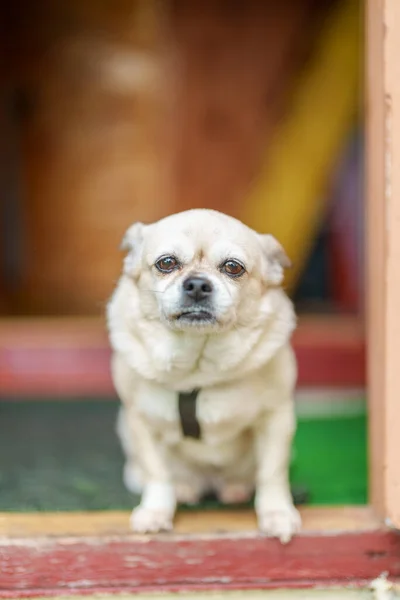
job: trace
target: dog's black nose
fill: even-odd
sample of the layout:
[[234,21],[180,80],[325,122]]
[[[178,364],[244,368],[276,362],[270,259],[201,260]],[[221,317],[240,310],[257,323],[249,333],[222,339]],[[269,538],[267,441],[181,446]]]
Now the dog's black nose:
[[194,276],[186,279],[183,284],[183,288],[187,296],[196,301],[200,301],[206,299],[211,295],[212,291],[212,285],[210,281],[204,277]]

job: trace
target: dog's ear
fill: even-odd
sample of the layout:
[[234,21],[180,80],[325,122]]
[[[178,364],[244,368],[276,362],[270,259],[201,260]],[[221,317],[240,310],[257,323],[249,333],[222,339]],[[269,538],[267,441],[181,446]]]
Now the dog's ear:
[[143,234],[145,226],[139,222],[130,226],[123,237],[120,247],[121,250],[127,252],[127,254],[124,260],[124,265],[123,270],[125,274],[135,278],[139,272],[143,239]]
[[270,234],[264,234],[260,236],[265,258],[266,258],[266,265],[264,269],[264,277],[268,284],[275,285],[279,285],[283,282],[284,276],[284,269],[291,267],[291,262],[280,243]]

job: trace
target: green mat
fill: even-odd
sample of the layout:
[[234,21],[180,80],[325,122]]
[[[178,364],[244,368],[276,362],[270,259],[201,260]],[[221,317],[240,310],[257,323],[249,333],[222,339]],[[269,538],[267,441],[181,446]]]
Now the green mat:
[[[92,400],[72,401],[58,401],[52,402],[30,401],[0,401],[0,511],[40,511],[130,509],[136,500],[125,489],[122,482],[123,458],[115,431],[117,402]],[[366,416],[358,414],[338,417],[300,418],[295,441],[291,472],[292,484],[307,487],[311,504],[358,504],[366,502]],[[216,502],[208,502],[205,506],[214,507]]]

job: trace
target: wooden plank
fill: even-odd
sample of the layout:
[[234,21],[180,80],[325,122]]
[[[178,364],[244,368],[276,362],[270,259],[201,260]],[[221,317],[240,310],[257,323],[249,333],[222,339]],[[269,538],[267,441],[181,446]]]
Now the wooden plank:
[[370,0],[368,4],[368,119],[367,123],[368,141],[367,183],[368,199],[367,273],[368,277],[368,335],[369,345],[368,362],[370,429],[371,497],[376,510],[400,528],[400,464],[399,458],[400,404],[397,399],[400,387],[400,371],[398,365],[400,350],[400,273],[399,268],[400,250],[400,67],[398,59],[400,48],[400,4],[395,0]]
[[[92,512],[36,513],[0,513],[0,538],[29,538],[35,536],[95,536],[99,537],[129,534],[129,513],[125,511]],[[376,530],[381,524],[369,506],[345,506],[343,507],[300,507],[303,523],[303,530],[310,532],[348,532]],[[186,535],[196,534],[256,532],[256,521],[254,512],[250,510],[203,510],[177,513],[174,533]]]
[[305,581],[316,586],[335,581],[345,581],[348,586],[354,580],[369,581],[387,570],[389,577],[400,577],[400,538],[395,533],[379,533],[347,534],[338,537],[322,536],[305,536],[297,538],[286,548],[276,541],[260,538],[183,539],[178,541],[160,540],[112,540],[104,542],[73,540],[46,540],[33,545],[15,544],[2,548],[3,562],[0,578],[0,590],[8,592],[34,590],[46,591],[97,590],[135,591],[149,589],[217,589],[226,585],[232,588],[253,587],[264,589],[282,586],[283,582],[301,584]]
[[386,123],[388,155],[386,159],[389,163],[386,184],[386,203],[387,208],[386,233],[387,262],[385,272],[381,274],[381,285],[387,284],[386,299],[386,353],[385,374],[386,384],[385,407],[385,435],[382,441],[386,443],[386,459],[382,465],[385,480],[386,502],[386,516],[396,527],[400,528],[400,442],[399,438],[400,424],[400,405],[399,401],[400,379],[399,359],[400,353],[400,271],[399,266],[400,262],[400,64],[398,59],[400,51],[400,4],[394,0],[387,0],[386,16],[387,94],[386,100],[387,110]]
[[368,105],[366,171],[367,210],[366,219],[366,252],[367,260],[366,287],[367,337],[369,341],[367,349],[369,404],[370,497],[373,504],[380,513],[384,513],[384,489],[381,483],[381,471],[383,460],[384,407],[382,402],[384,387],[384,366],[385,355],[384,326],[385,286],[376,281],[384,271],[386,250],[384,237],[385,217],[383,206],[384,198],[385,162],[385,117],[383,91],[383,38],[384,34],[383,17],[383,2],[379,0],[369,0],[367,4],[367,99]]
[[[14,516],[9,522],[20,519],[19,537],[8,537],[5,523],[10,517],[2,515],[2,536],[0,540],[0,597],[61,594],[66,593],[123,592],[208,589],[266,589],[284,587],[318,587],[339,584],[365,583],[385,572],[392,578],[400,578],[400,534],[380,528],[369,510],[365,509],[310,509],[303,511],[305,531],[285,547],[277,541],[264,538],[251,531],[238,530],[217,534],[213,528],[220,525],[211,519],[206,526],[209,516],[191,513],[177,521],[177,533],[153,536],[138,536],[121,533],[122,518],[126,529],[127,515],[111,514],[110,518],[104,513],[92,516],[92,531],[88,525],[91,515],[76,515],[66,519],[65,515],[59,515],[58,520],[63,526],[57,526],[57,516],[39,516],[37,523],[48,521],[40,537],[31,537],[41,529],[29,526],[30,516]],[[220,512],[220,522],[231,528],[238,515],[223,516]],[[198,519],[203,520],[206,532],[194,532]],[[327,528],[313,531],[308,529],[314,518],[314,525]],[[248,525],[254,523],[247,513]],[[345,528],[338,532],[337,526]],[[186,533],[183,525],[186,520]]]
[[[62,318],[54,319],[0,320],[0,388],[2,395],[52,396],[114,395],[109,370],[109,348],[104,324],[101,320],[88,318]],[[294,345],[299,363],[299,385],[307,387],[317,386],[360,387],[364,386],[365,372],[364,358],[365,350],[363,327],[357,318],[327,317],[305,317],[300,319],[299,327],[294,336]]]

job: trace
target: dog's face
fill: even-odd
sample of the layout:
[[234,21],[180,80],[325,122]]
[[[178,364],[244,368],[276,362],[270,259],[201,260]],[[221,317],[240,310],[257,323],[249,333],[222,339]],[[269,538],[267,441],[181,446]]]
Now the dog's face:
[[240,222],[224,214],[209,210],[192,210],[171,216],[151,225],[136,224],[129,228],[124,238],[122,246],[128,253],[124,265],[124,273],[135,280],[141,297],[141,307],[147,318],[160,319],[171,328],[204,332],[225,329],[249,318],[268,287],[280,285],[283,278],[283,269],[289,262],[280,245],[272,236],[258,234]]

